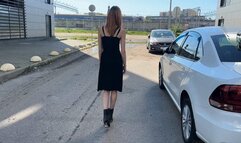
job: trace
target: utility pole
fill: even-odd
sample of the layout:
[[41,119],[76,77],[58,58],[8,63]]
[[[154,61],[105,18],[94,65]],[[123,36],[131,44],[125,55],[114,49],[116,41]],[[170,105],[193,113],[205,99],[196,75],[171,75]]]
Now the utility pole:
[[96,8],[95,9],[95,5],[91,4],[89,7],[89,9],[91,17],[91,36],[93,41],[93,32],[94,24],[93,26],[94,23],[93,22],[94,16],[94,12]]
[[199,27],[200,26],[201,14],[201,9],[199,7],[197,11],[198,13],[198,22],[197,26]]
[[110,6],[108,6],[107,14],[108,14],[110,10]]
[[172,7],[172,0],[170,0],[170,6],[169,11],[168,24],[168,29],[172,28],[171,27],[171,19],[172,11],[171,13],[172,9],[171,11]]

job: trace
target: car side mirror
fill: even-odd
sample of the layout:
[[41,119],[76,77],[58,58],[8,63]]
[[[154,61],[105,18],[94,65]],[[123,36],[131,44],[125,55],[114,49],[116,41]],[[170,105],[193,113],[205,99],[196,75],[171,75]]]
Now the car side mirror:
[[164,53],[171,54],[175,54],[176,53],[174,49],[172,48],[171,47],[171,46],[167,48],[164,52]]
[[148,39],[150,39],[150,35],[148,35]]

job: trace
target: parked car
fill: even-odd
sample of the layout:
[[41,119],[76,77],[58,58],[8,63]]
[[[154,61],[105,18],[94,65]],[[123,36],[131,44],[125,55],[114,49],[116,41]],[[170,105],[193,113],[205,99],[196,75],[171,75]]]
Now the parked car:
[[157,51],[162,52],[166,50],[175,39],[176,38],[172,31],[171,30],[163,29],[156,29],[151,31],[150,35],[148,35],[147,46],[147,50],[148,48],[149,52]]
[[239,48],[241,48],[241,32],[240,30],[237,34],[236,40],[238,44]]
[[200,139],[208,143],[241,143],[241,50],[237,43],[231,42],[227,33],[220,27],[204,27],[202,28],[191,29],[184,32],[179,36],[176,39],[160,58],[159,67],[159,85],[161,89],[165,88],[181,113],[181,123],[183,139],[185,143],[190,143]]

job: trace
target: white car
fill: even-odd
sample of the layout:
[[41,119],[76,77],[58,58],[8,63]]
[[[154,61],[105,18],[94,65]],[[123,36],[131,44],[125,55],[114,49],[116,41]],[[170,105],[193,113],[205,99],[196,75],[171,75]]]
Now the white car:
[[147,46],[148,51],[151,52],[155,51],[162,52],[166,50],[171,44],[175,39],[176,38],[172,31],[167,29],[155,29],[151,31],[150,35],[148,35]]
[[165,88],[171,97],[181,114],[181,123],[183,139],[185,143],[190,143],[200,139],[208,143],[241,143],[241,50],[237,43],[233,42],[221,27],[205,27],[201,28],[191,29],[184,32],[179,36],[177,38],[161,57],[159,65],[159,85],[161,89]]

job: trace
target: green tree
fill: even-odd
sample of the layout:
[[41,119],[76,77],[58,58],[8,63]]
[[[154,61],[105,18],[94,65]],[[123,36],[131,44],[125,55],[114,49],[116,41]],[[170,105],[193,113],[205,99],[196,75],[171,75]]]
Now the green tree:
[[171,29],[174,33],[177,37],[178,36],[183,32],[183,28],[181,24],[173,24],[171,27]]

